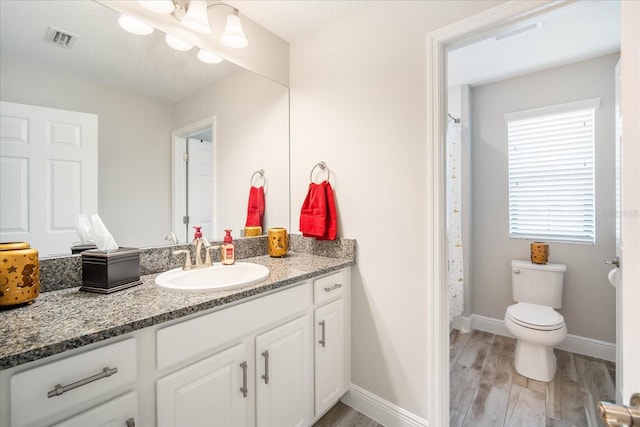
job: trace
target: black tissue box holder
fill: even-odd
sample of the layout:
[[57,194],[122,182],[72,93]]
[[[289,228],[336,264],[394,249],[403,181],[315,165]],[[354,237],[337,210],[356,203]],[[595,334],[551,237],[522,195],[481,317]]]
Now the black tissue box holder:
[[82,260],[82,282],[81,291],[93,292],[107,294],[141,284],[140,277],[140,250],[137,248],[129,248],[123,247],[116,250],[107,251],[95,249],[83,251],[81,254]]

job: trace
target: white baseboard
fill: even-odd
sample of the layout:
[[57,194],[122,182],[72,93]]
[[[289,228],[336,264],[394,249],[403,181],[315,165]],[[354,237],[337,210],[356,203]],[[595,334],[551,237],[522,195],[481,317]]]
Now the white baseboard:
[[[616,358],[616,348],[615,343],[612,343],[580,336],[568,334],[566,339],[559,345],[556,348],[566,351],[598,358],[601,359],[615,362]],[[472,314],[469,319],[470,323],[470,329],[475,329],[505,336],[513,337],[504,324],[504,320],[491,318],[474,314]]]
[[426,420],[352,383],[349,389],[345,395],[341,398],[342,402],[370,418],[387,427],[426,427],[428,424]]
[[458,316],[453,319],[453,320],[452,324],[454,328],[459,330],[464,333],[472,332],[471,331],[471,317]]

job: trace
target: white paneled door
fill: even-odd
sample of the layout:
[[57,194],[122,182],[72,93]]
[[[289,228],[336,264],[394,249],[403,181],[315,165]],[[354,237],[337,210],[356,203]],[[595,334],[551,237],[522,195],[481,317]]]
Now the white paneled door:
[[188,209],[190,220],[190,225],[195,226],[201,226],[203,235],[208,238],[215,239],[219,239],[223,236],[214,236],[213,219],[213,203],[214,199],[213,186],[213,145],[211,141],[188,138],[189,167],[188,168]]
[[98,115],[5,102],[0,103],[0,241],[27,241],[43,255],[70,253],[70,247],[77,239],[75,228],[77,215],[82,212],[97,213],[98,197],[98,182],[97,143]]

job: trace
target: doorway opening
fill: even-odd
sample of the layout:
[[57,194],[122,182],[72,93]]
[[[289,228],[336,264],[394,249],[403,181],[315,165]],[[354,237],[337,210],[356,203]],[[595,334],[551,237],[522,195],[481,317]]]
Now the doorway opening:
[[215,117],[185,127],[172,132],[172,231],[180,243],[190,241],[194,231],[193,227],[201,227],[202,235],[208,238],[213,238],[216,222],[214,205],[216,189],[215,172],[216,145],[215,130]]
[[447,217],[446,176],[445,172],[447,121],[446,99],[447,93],[447,49],[470,44],[496,34],[529,25],[537,21],[544,14],[555,13],[572,4],[525,4],[508,3],[431,33],[427,36],[428,43],[427,60],[428,68],[427,91],[429,110],[427,120],[429,132],[427,140],[429,172],[427,184],[427,197],[432,206],[428,219],[428,241],[434,242],[427,257],[428,294],[430,311],[428,345],[430,349],[437,348],[441,350],[428,361],[428,418],[430,424],[445,425],[449,423],[449,344],[448,243],[446,232]]

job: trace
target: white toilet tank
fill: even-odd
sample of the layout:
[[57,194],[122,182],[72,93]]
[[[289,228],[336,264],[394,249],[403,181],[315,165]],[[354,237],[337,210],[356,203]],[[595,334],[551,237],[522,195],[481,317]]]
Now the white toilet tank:
[[535,264],[527,260],[512,260],[511,264],[512,272],[512,289],[514,302],[523,302],[547,306],[554,308],[560,308],[562,304],[563,279],[566,266],[562,264],[558,264],[548,263],[543,265],[539,264]]

